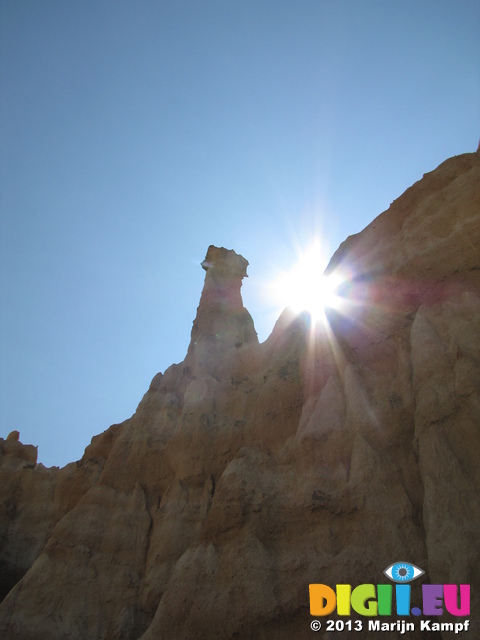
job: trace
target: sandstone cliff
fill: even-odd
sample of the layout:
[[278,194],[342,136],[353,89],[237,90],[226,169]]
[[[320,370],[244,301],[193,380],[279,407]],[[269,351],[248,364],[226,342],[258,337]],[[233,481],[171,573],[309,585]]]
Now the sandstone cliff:
[[[308,583],[384,583],[383,569],[396,560],[407,560],[424,569],[426,583],[471,583],[471,630],[463,637],[480,638],[480,503],[480,157],[478,153],[452,157],[411,187],[362,232],[344,241],[328,267],[346,275],[342,291],[349,313],[329,312],[330,327],[309,328],[308,318],[283,314],[266,342],[259,345],[251,317],[243,306],[240,291],[248,262],[232,251],[210,247],[204,262],[205,284],[185,361],[156,376],[133,417],[93,438],[82,459],[59,470],[36,465],[36,449],[20,444],[17,432],[0,442],[0,638],[7,640],[106,639],[110,640],[269,639],[311,638]],[[424,635],[417,630],[407,637],[449,637],[449,633]],[[345,637],[323,630],[312,637]],[[357,638],[373,637],[367,630],[353,634]],[[394,631],[381,637],[400,637]]]

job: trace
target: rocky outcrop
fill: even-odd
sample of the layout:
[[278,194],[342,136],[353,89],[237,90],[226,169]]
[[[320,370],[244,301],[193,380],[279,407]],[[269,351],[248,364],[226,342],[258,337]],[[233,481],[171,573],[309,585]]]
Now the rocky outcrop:
[[12,431],[6,440],[0,439],[0,601],[4,598],[29,569],[42,551],[51,535],[55,525],[65,514],[77,504],[81,497],[91,486],[99,471],[91,461],[85,460],[70,464],[60,470],[56,468],[47,469],[41,464],[37,464],[37,449],[31,445],[23,445],[19,440],[19,431]]
[[[0,442],[0,563],[4,600],[0,608],[0,637],[10,640],[103,638],[111,640],[311,638],[308,583],[384,583],[383,569],[396,560],[407,560],[425,570],[422,582],[472,584],[471,638],[480,635],[479,569],[480,333],[480,155],[466,154],[446,161],[408,190],[362,232],[346,240],[332,259],[327,272],[343,273],[343,308],[328,313],[329,326],[310,327],[308,317],[284,312],[267,341],[259,345],[251,317],[243,306],[240,290],[248,262],[234,252],[210,247],[203,265],[207,275],[186,359],[155,377],[132,418],[94,438],[80,461],[61,469],[45,469],[16,436]],[[412,604],[419,594],[419,581],[412,583]],[[366,626],[355,638],[371,638]],[[418,628],[409,637],[426,637]],[[381,636],[397,638],[397,630]],[[316,637],[337,637],[320,631]]]

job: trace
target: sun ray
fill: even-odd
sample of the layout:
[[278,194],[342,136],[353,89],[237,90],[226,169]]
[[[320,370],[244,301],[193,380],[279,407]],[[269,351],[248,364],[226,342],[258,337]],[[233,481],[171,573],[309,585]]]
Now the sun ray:
[[322,323],[326,324],[325,310],[329,308],[340,310],[342,305],[342,298],[338,293],[338,289],[343,280],[339,273],[324,274],[327,265],[328,257],[319,237],[315,237],[305,249],[297,251],[297,260],[289,269],[279,273],[268,285],[268,294],[274,305],[280,309],[289,308],[296,314],[306,312],[310,315],[312,326],[316,326]]

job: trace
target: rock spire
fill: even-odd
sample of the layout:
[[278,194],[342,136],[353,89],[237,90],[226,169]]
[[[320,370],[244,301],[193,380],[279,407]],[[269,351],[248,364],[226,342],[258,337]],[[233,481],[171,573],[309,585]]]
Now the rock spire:
[[211,245],[201,266],[206,272],[204,285],[192,330],[190,344],[185,363],[195,370],[201,369],[215,375],[225,368],[230,360],[235,357],[235,351],[246,345],[259,343],[251,316],[244,306],[240,292],[243,278],[247,277],[248,260],[234,251]]

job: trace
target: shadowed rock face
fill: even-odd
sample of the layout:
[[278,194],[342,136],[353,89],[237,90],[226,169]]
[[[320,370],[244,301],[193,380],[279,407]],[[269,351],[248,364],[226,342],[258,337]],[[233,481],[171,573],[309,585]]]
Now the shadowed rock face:
[[[133,417],[93,438],[82,459],[61,469],[45,469],[15,435],[0,443],[0,573],[4,600],[0,608],[0,637],[8,640],[105,639],[272,639],[311,638],[308,583],[340,584],[385,583],[384,568],[402,559],[421,567],[426,575],[412,583],[412,606],[418,605],[421,583],[471,583],[470,638],[480,637],[479,615],[480,440],[480,154],[466,154],[446,161],[409,189],[361,233],[345,241],[334,256],[328,269],[344,273],[348,314],[329,312],[330,328],[309,329],[307,318],[283,314],[266,342],[259,345],[250,315],[243,307],[240,290],[248,262],[232,251],[210,247],[203,263],[207,275],[186,359],[155,377]],[[364,618],[364,631],[355,633],[355,638],[371,638]],[[418,625],[408,638],[423,638]],[[398,638],[397,630],[381,636]],[[450,636],[430,633],[429,638]]]
[[244,307],[240,291],[243,277],[247,277],[246,270],[249,262],[231,250],[210,246],[202,266],[206,272],[205,281],[196,318],[193,324],[190,344],[184,365],[193,368],[197,372],[201,371],[217,377],[228,371],[237,357],[237,350],[244,345],[258,344],[258,339],[251,316]]

